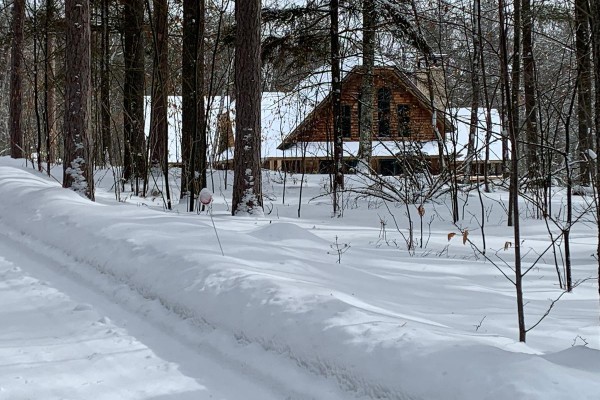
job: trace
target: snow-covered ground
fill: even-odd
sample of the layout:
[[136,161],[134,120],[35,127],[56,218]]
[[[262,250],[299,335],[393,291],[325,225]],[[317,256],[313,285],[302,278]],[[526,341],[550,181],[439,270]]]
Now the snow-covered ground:
[[[464,220],[452,226],[445,197],[426,204],[423,228],[424,246],[408,252],[403,237],[408,234],[405,204],[347,197],[343,218],[332,218],[329,197],[321,196],[327,176],[308,175],[302,191],[301,218],[297,218],[301,176],[287,176],[284,202],[281,176],[270,172],[264,178],[266,214],[263,218],[230,217],[230,188],[225,188],[222,173],[214,175],[214,220],[224,252],[222,256],[209,214],[186,214],[184,205],[177,205],[174,211],[164,212],[161,199],[140,199],[124,193],[116,203],[111,172],[98,171],[97,203],[87,201],[16,161],[0,157],[0,296],[4,329],[0,331],[0,398],[137,399],[215,398],[236,399],[339,399],[362,398],[417,399],[598,399],[600,388],[600,336],[595,251],[596,224],[591,217],[578,222],[571,233],[574,280],[583,282],[554,305],[549,316],[528,333],[527,345],[518,342],[514,287],[498,270],[511,274],[512,248],[504,246],[511,238],[504,211],[505,192],[499,191],[485,196],[483,215],[476,192],[466,197]],[[545,314],[552,300],[560,296],[553,253],[548,251],[525,277],[526,322],[530,328]],[[524,265],[531,265],[550,242],[544,221],[526,218],[523,229]],[[469,229],[469,239],[482,248],[480,221],[484,219],[488,260],[462,241],[459,234],[448,242],[448,233]],[[417,239],[421,233],[416,207],[410,206]],[[558,211],[563,199],[557,193],[554,208]],[[580,210],[587,199],[576,198]]]

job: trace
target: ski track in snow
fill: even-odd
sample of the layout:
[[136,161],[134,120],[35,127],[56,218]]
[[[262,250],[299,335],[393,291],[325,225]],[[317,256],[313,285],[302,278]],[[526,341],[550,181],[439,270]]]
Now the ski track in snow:
[[[231,218],[222,214],[215,215],[228,257],[222,257],[214,248],[211,228],[204,219],[154,212],[129,206],[92,204],[27,171],[0,168],[0,195],[6,195],[5,210],[0,211],[0,226],[9,224],[0,235],[0,250],[7,253],[15,265],[52,285],[76,301],[69,306],[79,314],[98,313],[92,322],[111,323],[179,371],[180,393],[155,398],[196,398],[197,387],[183,391],[185,385],[198,385],[216,399],[348,399],[352,398],[464,400],[596,400],[600,382],[596,365],[598,331],[596,322],[589,315],[595,290],[584,286],[561,302],[540,328],[532,332],[534,346],[515,343],[513,289],[486,264],[474,260],[467,247],[446,243],[447,226],[438,227],[432,238],[433,249],[451,246],[452,255],[432,257],[408,257],[389,245],[377,249],[372,242],[382,231],[364,220],[378,218],[377,210],[358,216],[368,210],[347,210],[355,219],[281,219],[288,222]],[[546,309],[548,298],[558,290],[545,287],[553,270],[547,265],[528,280],[528,321]],[[331,239],[340,233],[353,245],[341,266],[329,254]],[[489,240],[504,243],[506,228],[491,226]],[[567,348],[576,334],[590,341],[591,348]],[[588,254],[580,250],[574,259],[588,267]],[[544,238],[540,224],[523,227]],[[484,316],[489,316],[478,333],[474,326]]]
[[[327,399],[347,399],[331,383],[318,379],[297,369],[295,365],[248,342],[247,338],[222,332],[183,309],[167,305],[121,282],[115,276],[92,270],[98,268],[63,251],[10,228],[0,219],[0,253],[5,264],[13,265],[14,273],[18,272],[23,280],[31,280],[35,285],[45,287],[68,302],[73,312],[89,311],[100,316],[92,325],[104,325],[108,336],[117,335],[119,340],[128,342],[128,352],[134,346],[138,351],[163,358],[160,368],[177,369],[186,374],[174,376],[196,390],[188,392],[167,394],[169,399],[284,399],[288,400],[317,399],[327,392]],[[95,392],[94,398],[162,399],[164,397],[138,397],[145,393],[124,394],[113,388],[109,388],[105,398]],[[60,351],[69,353],[70,343],[61,343],[60,337],[55,337],[57,343],[46,345],[52,354],[52,347],[61,346]],[[14,393],[10,393],[10,399],[30,398],[35,392],[20,395],[20,391],[16,388]],[[40,394],[32,398],[47,398],[47,387],[37,387]],[[73,371],[71,375],[64,377],[66,387],[72,379],[77,382],[77,371]],[[0,399],[4,398],[2,392],[7,390],[0,379]],[[28,383],[32,378],[16,376],[15,379]],[[90,360],[101,355],[91,350]],[[49,288],[49,283],[67,294]],[[132,382],[120,382],[121,386],[128,387]],[[13,270],[5,270],[2,277],[6,277]],[[0,371],[13,366],[2,364]],[[22,274],[29,273],[43,281]],[[151,386],[149,392],[159,390]],[[175,378],[166,375],[163,380]],[[94,384],[86,381],[83,386]],[[110,368],[118,367],[110,363]],[[84,399],[90,397],[74,397]]]

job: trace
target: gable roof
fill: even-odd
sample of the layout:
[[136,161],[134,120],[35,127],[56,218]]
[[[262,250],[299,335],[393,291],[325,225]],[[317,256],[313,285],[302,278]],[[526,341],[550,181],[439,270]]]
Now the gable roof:
[[[330,101],[331,81],[331,71],[328,69],[310,76],[307,80],[303,81],[294,92],[312,95],[307,98],[314,97],[314,106],[310,111],[306,113],[300,124],[293,129],[284,139],[278,147],[280,149],[285,149],[291,146],[296,140],[295,139],[315,117],[317,113],[327,106]],[[406,74],[392,64],[387,65],[379,65],[374,68],[376,74],[384,71],[391,72],[401,85],[404,88],[415,97],[421,107],[427,110],[431,111],[431,103],[428,95],[422,92],[415,82]],[[342,85],[362,69],[361,65],[355,64],[347,73],[343,74],[342,81]],[[444,120],[445,131],[449,132],[454,130],[452,123],[446,116],[445,111],[435,107],[436,111],[443,116]]]
[[[328,157],[333,154],[330,142],[302,142],[294,143],[284,150],[278,148],[284,137],[301,122],[308,110],[315,109],[304,92],[304,103],[299,96],[292,96],[288,93],[272,92],[262,93],[261,110],[262,140],[261,159],[274,158]],[[448,154],[456,154],[457,160],[462,160],[466,157],[470,122],[470,109],[466,108],[448,109],[448,115],[455,127],[454,131],[445,137]],[[169,96],[168,100],[169,162],[181,161],[181,98],[177,96]],[[217,115],[226,111],[234,117],[234,104],[228,96],[215,96],[210,99],[211,108],[209,113],[208,128],[209,135],[216,135]],[[490,161],[502,160],[502,131],[499,110],[491,109],[492,133],[490,143]],[[372,143],[373,155],[380,157],[394,156],[407,150],[408,143],[401,142],[373,140]],[[485,109],[480,109],[478,115],[478,126],[476,131],[475,160],[485,160],[485,144],[486,128]],[[410,142],[410,149],[417,147],[422,155],[437,156],[437,142]],[[344,156],[357,156],[358,141],[344,141]],[[149,98],[146,98],[146,134],[149,134],[150,120],[150,107]],[[220,160],[233,159],[233,147],[222,154]],[[213,140],[209,140],[209,146],[213,151],[214,136],[211,136]]]
[[[167,101],[168,144],[168,162],[180,162],[182,158],[182,151],[181,147],[182,135],[182,100],[181,96],[168,96]],[[205,103],[210,105],[207,122],[207,133],[212,136],[217,130],[217,116],[226,110],[230,108],[230,100],[228,96],[213,96],[205,98]],[[145,96],[144,100],[145,104],[144,115],[144,131],[146,136],[149,137],[151,120],[151,96]],[[208,145],[212,149],[213,142],[209,137]]]

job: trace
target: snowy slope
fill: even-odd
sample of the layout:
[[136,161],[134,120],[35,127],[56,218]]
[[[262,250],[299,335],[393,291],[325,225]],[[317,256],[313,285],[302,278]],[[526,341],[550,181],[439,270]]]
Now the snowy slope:
[[114,325],[110,319],[97,313],[89,303],[77,303],[45,281],[41,281],[25,274],[15,263],[22,263],[24,257],[10,249],[15,244],[4,236],[0,236],[0,297],[3,307],[0,313],[3,328],[0,332],[0,359],[0,398],[13,399],[41,398],[48,399],[60,398],[66,394],[71,398],[84,399],[133,399],[167,395],[174,399],[208,399],[208,392],[195,381],[180,373],[177,366],[163,360],[147,347],[128,334],[125,330]]
[[[328,219],[329,204],[315,200],[304,206],[306,218],[294,220],[295,207],[277,207],[277,213],[262,219],[230,218],[224,201],[215,206],[215,221],[226,254],[222,257],[208,216],[164,213],[142,207],[91,203],[6,159],[0,159],[0,223],[81,262],[80,268],[104,275],[182,318],[200,321],[201,325],[233,337],[239,343],[293,362],[299,369],[335,384],[347,393],[348,398],[435,399],[597,399],[600,392],[599,339],[596,292],[593,284],[582,285],[558,303],[550,316],[530,334],[529,345],[516,343],[516,321],[513,288],[496,270],[457,242],[447,243],[448,223],[433,228],[429,250],[414,256],[381,240],[381,209],[349,208],[342,220]],[[530,326],[561,291],[553,285],[552,265],[543,264],[528,277],[525,295]],[[573,233],[578,242],[573,259],[582,267],[578,273],[584,278],[593,272],[594,262],[589,256],[593,247],[592,230]],[[498,225],[489,228],[489,246],[501,247],[510,231]],[[337,235],[340,242],[352,245],[339,265],[331,243]],[[531,228],[531,237],[543,241],[542,231]],[[588,347],[571,346],[579,337],[588,341]],[[305,398],[332,398],[327,394],[312,393]]]

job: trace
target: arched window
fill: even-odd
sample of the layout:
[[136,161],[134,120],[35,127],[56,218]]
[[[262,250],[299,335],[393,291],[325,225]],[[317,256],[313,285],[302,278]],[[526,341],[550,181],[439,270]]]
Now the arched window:
[[378,105],[378,132],[379,136],[390,136],[390,125],[391,103],[391,90],[385,87],[379,89],[377,93]]

